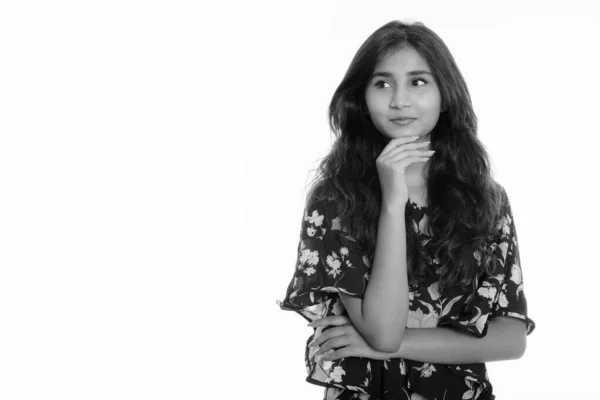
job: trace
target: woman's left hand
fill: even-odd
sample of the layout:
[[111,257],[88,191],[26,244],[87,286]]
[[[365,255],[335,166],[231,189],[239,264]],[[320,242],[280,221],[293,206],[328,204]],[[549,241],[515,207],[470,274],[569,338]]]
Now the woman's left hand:
[[337,327],[326,330],[312,341],[309,347],[320,348],[313,354],[322,354],[332,349],[338,349],[323,357],[323,360],[334,360],[346,357],[362,357],[380,360],[388,359],[392,358],[393,353],[386,353],[373,349],[362,336],[347,317],[343,316],[328,316],[314,321],[308,326],[315,327],[333,325]]

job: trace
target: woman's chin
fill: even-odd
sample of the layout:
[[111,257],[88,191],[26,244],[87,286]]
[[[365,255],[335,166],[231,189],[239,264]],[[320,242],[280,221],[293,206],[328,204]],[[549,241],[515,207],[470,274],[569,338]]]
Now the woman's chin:
[[417,136],[420,138],[424,135],[420,132],[416,131],[411,131],[408,130],[404,131],[399,131],[389,132],[384,135],[390,139],[393,139],[411,137]]

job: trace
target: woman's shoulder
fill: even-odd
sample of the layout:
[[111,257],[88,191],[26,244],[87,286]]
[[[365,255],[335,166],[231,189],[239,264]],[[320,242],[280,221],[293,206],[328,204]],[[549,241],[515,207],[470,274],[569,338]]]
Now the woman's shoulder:
[[492,196],[493,198],[502,200],[504,199],[506,195],[506,191],[504,186],[499,182],[495,179],[490,177],[489,183],[488,186],[488,195]]
[[335,197],[335,193],[321,196],[314,196],[307,198],[304,214],[304,222],[311,224],[316,224],[323,233],[324,236],[326,232],[334,233],[342,239],[347,246],[351,246],[357,242],[356,235],[351,233],[352,232],[348,225],[347,220],[343,220],[345,212],[344,208],[343,197]]
[[304,214],[304,219],[314,223],[326,229],[341,231],[343,230],[340,223],[338,203],[333,196],[325,196],[321,197],[314,197],[307,199]]
[[496,190],[495,201],[497,208],[497,219],[498,223],[508,218],[508,219],[512,218],[512,213],[510,199],[508,193],[506,189],[503,185],[497,184]]
[[493,210],[493,215],[495,215],[495,220],[497,224],[503,217],[506,213],[509,206],[508,194],[504,186],[497,181],[492,178],[490,184],[488,188],[486,197],[491,211]]
[[331,219],[335,218],[341,212],[340,208],[343,202],[342,200],[344,197],[340,192],[333,190],[330,186],[321,185],[321,186],[314,188],[307,194],[305,204],[305,211],[311,213],[316,211]]
[[335,212],[335,199],[331,196],[323,196],[319,197],[315,196],[310,196],[312,197],[308,197],[305,203],[305,214],[312,215],[310,214],[316,213],[330,218],[332,216],[332,212]]

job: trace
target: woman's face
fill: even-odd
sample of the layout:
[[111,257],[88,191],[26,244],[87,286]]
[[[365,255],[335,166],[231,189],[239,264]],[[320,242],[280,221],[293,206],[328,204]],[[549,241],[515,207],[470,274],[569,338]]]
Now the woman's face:
[[365,99],[371,119],[375,127],[385,136],[391,139],[409,136],[426,136],[433,130],[439,118],[441,103],[441,95],[428,64],[412,46],[407,45],[403,48],[393,51],[377,65],[367,85],[365,93]]

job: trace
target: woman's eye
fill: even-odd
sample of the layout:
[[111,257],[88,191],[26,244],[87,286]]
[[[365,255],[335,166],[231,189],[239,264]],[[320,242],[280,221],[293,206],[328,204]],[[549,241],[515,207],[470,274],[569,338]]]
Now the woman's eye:
[[384,85],[389,85],[389,83],[385,81],[381,80],[379,81],[377,81],[374,85],[375,87],[382,88],[386,86]]
[[419,78],[414,80],[413,81],[413,85],[416,82],[423,82],[423,84],[422,85],[418,85],[418,84],[414,86],[423,86],[428,83],[427,82],[427,81],[421,78]]

